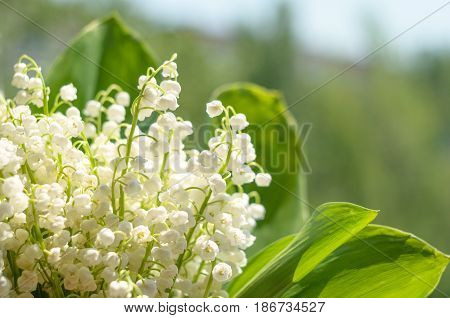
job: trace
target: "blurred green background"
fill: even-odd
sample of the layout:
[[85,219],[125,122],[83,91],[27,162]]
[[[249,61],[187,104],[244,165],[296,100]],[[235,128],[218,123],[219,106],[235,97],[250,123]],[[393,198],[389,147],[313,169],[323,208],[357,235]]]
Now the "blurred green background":
[[[172,1],[88,1],[0,0],[0,91],[10,92],[9,84],[14,62],[23,52],[33,56],[46,69],[66,47],[53,36],[67,43],[89,22],[114,10],[119,12],[126,22],[141,35],[162,61],[176,51],[183,89],[180,113],[196,125],[204,121],[203,108],[213,90],[222,84],[237,81],[250,81],[283,92],[298,123],[312,123],[313,127],[306,142],[305,150],[312,172],[307,175],[309,202],[313,207],[329,201],[346,201],[381,210],[376,222],[414,233],[446,253],[450,253],[450,43],[448,36],[450,8],[445,8],[402,36],[312,94],[313,90],[441,5],[441,1],[430,1],[429,7],[408,8],[406,12],[399,6],[390,6],[390,10],[369,10],[353,1],[343,1],[340,7],[324,1],[315,16],[307,14],[312,2],[278,1],[237,1],[210,3],[193,1]],[[438,287],[450,295],[450,269]],[[395,20],[397,14],[402,16],[404,25]],[[350,19],[343,11],[355,13]],[[4,5],[9,3],[16,11]],[[386,31],[396,30],[393,34]]]

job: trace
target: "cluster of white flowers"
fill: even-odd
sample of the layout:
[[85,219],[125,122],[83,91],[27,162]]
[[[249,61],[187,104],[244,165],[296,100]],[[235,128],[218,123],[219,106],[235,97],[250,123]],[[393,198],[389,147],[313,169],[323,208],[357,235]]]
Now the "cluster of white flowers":
[[[111,86],[86,104],[82,113],[71,103],[77,99],[77,89],[71,84],[61,87],[50,108],[50,89],[46,86],[40,69],[30,57],[23,55],[15,66],[12,85],[20,89],[13,99],[0,98],[0,297],[226,297],[223,284],[239,274],[246,261],[244,250],[255,242],[251,232],[257,220],[263,218],[265,211],[256,192],[245,193],[242,185],[253,182],[260,186],[268,186],[272,178],[255,163],[255,151],[248,134],[241,131],[249,125],[244,114],[236,114],[233,108],[215,100],[207,104],[206,110],[210,117],[221,117],[221,123],[208,143],[209,149],[201,151],[184,149],[183,140],[193,133],[192,123],[174,115],[181,90],[174,56],[157,69],[150,68],[138,80],[138,97],[130,103],[130,96],[117,85]],[[141,131],[138,123],[145,120],[153,122],[147,131]]]

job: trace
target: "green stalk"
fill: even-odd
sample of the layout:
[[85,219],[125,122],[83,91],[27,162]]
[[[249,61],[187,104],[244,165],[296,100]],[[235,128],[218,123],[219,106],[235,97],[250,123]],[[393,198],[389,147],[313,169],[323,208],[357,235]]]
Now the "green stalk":
[[[191,242],[192,237],[197,227],[198,223],[196,223],[189,231],[186,238],[187,243],[187,247],[183,252],[178,258],[176,263],[177,269],[178,267],[178,272],[174,279],[173,278],[173,283],[170,289],[169,293],[169,297],[171,297],[172,291],[176,280],[178,276],[183,263],[186,252]],[[212,190],[210,189],[207,194],[198,213],[198,217],[203,215],[206,208],[209,200],[212,194]]]
[[138,275],[141,275],[143,271],[147,260],[150,254],[151,250],[152,249],[154,244],[154,240],[152,240],[152,241],[148,243],[146,249],[145,254],[142,260],[138,271]]
[[[39,224],[39,217],[35,208],[34,201],[34,189],[32,189],[32,197],[30,201],[31,205],[31,210],[33,218],[33,227],[36,241],[37,241],[43,253],[46,267],[50,269],[51,277],[48,277],[49,282],[53,287],[54,292],[57,297],[64,297],[64,292],[63,292],[60,284],[59,277],[57,273],[52,271],[47,259],[47,256],[45,252],[46,248],[42,233]],[[34,179],[32,173],[29,173],[30,180]],[[31,170],[27,166],[27,172],[31,172]],[[43,270],[45,272],[44,266],[40,263]]]
[[[123,171],[121,176],[123,176],[127,173],[129,160],[133,138],[136,128],[138,122],[139,104],[142,97],[142,93],[146,86],[145,84],[139,95],[133,103],[134,105],[135,111],[133,115],[132,123],[127,141],[126,147],[125,160],[125,167]],[[119,202],[119,219],[122,220],[124,219],[125,207],[125,194],[123,189],[123,185],[119,185],[119,190],[120,195]]]
[[15,253],[9,250],[7,252],[7,257],[9,265],[10,268],[13,275],[13,285],[15,289],[17,286],[17,280],[20,275],[19,270],[16,265],[15,260]]
[[198,280],[201,274],[201,272],[205,264],[205,261],[202,261],[200,264],[197,272],[193,279],[193,283],[196,283]]
[[208,298],[210,288],[211,288],[213,280],[213,276],[212,272],[216,262],[214,260],[211,264],[211,270],[205,290],[203,297],[206,298]]

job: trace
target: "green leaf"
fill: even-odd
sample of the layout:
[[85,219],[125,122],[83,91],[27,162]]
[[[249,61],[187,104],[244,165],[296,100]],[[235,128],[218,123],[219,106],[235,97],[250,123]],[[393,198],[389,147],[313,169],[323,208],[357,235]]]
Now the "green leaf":
[[231,297],[237,297],[239,292],[245,285],[245,284],[253,279],[255,275],[258,275],[271,260],[275,258],[292,242],[296,235],[294,234],[282,238],[274,242],[251,258],[251,259],[243,271],[238,277],[233,280],[228,289]]
[[265,188],[248,187],[249,192],[254,189],[259,192],[266,210],[265,220],[259,222],[254,234],[257,238],[254,246],[250,249],[250,253],[257,251],[279,238],[297,232],[303,222],[308,216],[307,206],[299,199],[306,201],[306,181],[302,180],[299,151],[300,145],[298,135],[298,128],[295,120],[287,110],[284,99],[279,92],[266,89],[250,83],[236,83],[218,88],[212,98],[221,100],[223,104],[233,106],[237,112],[245,113],[250,125],[245,131],[250,135],[255,146],[257,157],[256,161],[272,175],[273,181],[269,187]]
[[62,85],[73,83],[78,89],[78,98],[75,103],[81,110],[87,101],[93,98],[98,91],[107,88],[112,84],[117,84],[129,93],[133,99],[138,93],[136,88],[138,77],[146,72],[149,66],[156,66],[155,59],[141,40],[128,29],[121,21],[116,14],[103,19],[94,21],[87,25],[53,65],[48,75],[48,82],[54,96]]
[[[442,274],[449,262],[449,258],[425,242],[408,233],[395,229],[377,225],[369,225],[353,238],[332,253],[313,271],[284,293],[283,297],[427,297],[437,285]],[[443,293],[437,290],[438,295]]]
[[[376,217],[378,212],[348,203],[327,203],[319,207],[294,238],[290,236],[282,239],[268,247],[251,259],[241,275],[232,282],[229,288],[230,297],[279,297],[292,286],[294,273],[299,277],[305,276],[332,252],[361,230]],[[301,271],[297,269],[297,265],[303,266]]]

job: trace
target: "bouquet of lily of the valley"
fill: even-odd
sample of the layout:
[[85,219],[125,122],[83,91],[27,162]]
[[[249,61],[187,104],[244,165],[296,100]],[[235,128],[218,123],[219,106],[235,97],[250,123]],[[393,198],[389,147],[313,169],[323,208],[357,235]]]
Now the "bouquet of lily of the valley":
[[[115,84],[101,91],[85,105],[83,114],[72,104],[77,98],[77,89],[71,84],[63,85],[54,99],[50,101],[50,88],[46,86],[40,67],[29,56],[22,56],[14,67],[12,85],[20,89],[13,99],[0,99],[0,181],[1,185],[0,222],[0,296],[21,297],[41,296],[64,297],[191,297],[227,296],[221,285],[241,272],[247,261],[245,251],[256,240],[251,232],[257,220],[263,219],[265,211],[256,192],[246,193],[241,185],[254,182],[259,186],[268,186],[272,178],[255,162],[256,154],[249,135],[243,132],[248,125],[245,115],[215,100],[205,105],[209,117],[221,117],[220,123],[208,143],[209,150],[185,149],[183,142],[193,131],[192,123],[174,115],[181,90],[174,56],[156,69],[151,67],[137,79],[138,97],[131,102],[129,94]],[[138,124],[153,116],[155,121],[143,132]]]

